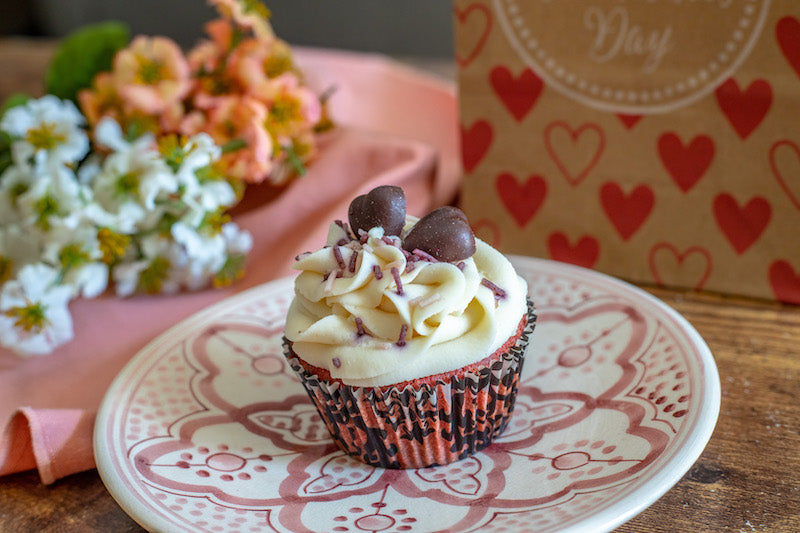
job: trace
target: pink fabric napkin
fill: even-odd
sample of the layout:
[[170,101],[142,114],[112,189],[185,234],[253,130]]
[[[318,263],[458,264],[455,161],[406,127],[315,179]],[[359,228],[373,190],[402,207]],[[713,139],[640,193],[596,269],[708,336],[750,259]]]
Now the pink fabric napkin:
[[244,278],[229,288],[168,296],[140,296],[124,300],[107,295],[95,300],[76,300],[71,305],[75,329],[75,339],[48,356],[23,359],[6,350],[0,350],[0,475],[36,468],[45,484],[69,474],[94,467],[92,439],[94,416],[108,386],[119,371],[150,340],[174,324],[209,305],[247,288],[292,273],[290,267],[296,254],[317,248],[324,240],[329,222],[337,218],[345,219],[350,199],[382,184],[400,185],[406,192],[409,213],[420,215],[455,198],[459,175],[457,104],[453,86],[378,56],[326,50],[297,49],[297,59],[318,91],[335,85],[336,91],[331,101],[331,113],[339,127],[324,139],[320,155],[305,176],[292,183],[276,200],[237,216],[235,222],[252,233],[254,242]]

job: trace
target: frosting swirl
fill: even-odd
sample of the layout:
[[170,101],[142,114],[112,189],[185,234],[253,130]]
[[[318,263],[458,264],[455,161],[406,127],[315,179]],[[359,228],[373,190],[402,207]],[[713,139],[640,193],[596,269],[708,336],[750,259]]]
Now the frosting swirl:
[[[421,251],[411,252],[403,250],[400,236],[385,236],[382,228],[376,227],[354,240],[344,226],[334,222],[330,228],[325,248],[300,256],[294,267],[301,271],[295,282],[295,296],[288,313],[285,333],[297,354],[308,363],[328,370],[332,376],[349,385],[364,386],[388,385],[457,369],[490,355],[513,334],[526,310],[526,285],[505,257],[486,243],[476,239],[476,252],[471,258],[452,263],[439,261]],[[407,234],[417,221],[408,216],[403,234]]]

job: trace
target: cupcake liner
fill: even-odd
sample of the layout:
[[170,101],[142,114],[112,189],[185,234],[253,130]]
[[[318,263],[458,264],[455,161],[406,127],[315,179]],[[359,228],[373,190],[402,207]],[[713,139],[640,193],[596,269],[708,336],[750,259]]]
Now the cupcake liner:
[[393,386],[379,387],[362,387],[348,386],[337,380],[327,380],[308,370],[293,351],[288,340],[284,338],[284,354],[293,370],[298,374],[309,396],[319,412],[333,439],[342,450],[369,465],[387,468],[420,468],[445,464],[465,458],[490,445],[506,428],[514,406],[524,356],[536,319],[532,303],[528,299],[527,320],[513,345],[501,352],[497,352],[479,363],[430,381],[425,378]]

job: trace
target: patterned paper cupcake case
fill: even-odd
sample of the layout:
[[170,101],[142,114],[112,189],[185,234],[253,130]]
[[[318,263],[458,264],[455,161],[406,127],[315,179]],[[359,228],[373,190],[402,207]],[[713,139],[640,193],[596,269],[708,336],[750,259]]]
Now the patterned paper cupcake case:
[[426,380],[385,387],[354,387],[320,377],[305,366],[291,348],[291,343],[284,338],[284,354],[295,372],[299,375],[305,388],[337,445],[348,454],[370,465],[387,468],[419,468],[450,463],[467,457],[489,446],[506,428],[513,409],[526,348],[535,326],[536,316],[532,304],[529,300],[526,321],[521,321],[516,340],[511,347],[503,348],[476,364],[434,380]]

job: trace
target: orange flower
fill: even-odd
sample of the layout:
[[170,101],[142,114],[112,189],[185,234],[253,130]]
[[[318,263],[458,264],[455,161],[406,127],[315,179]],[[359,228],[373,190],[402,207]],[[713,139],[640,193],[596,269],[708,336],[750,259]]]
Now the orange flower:
[[[220,97],[240,92],[237,80],[231,77],[228,72],[230,70],[227,65],[227,49],[222,47],[216,40],[210,41],[203,41],[190,51],[187,58],[191,71],[195,77],[196,82],[192,96],[192,104],[201,109],[213,108]],[[222,22],[224,26],[230,27],[225,21],[220,20],[215,22]]]
[[81,110],[86,117],[90,125],[94,125],[104,116],[109,116],[122,123],[123,106],[123,102],[116,88],[113,76],[110,72],[103,72],[94,77],[91,89],[83,89],[78,94],[78,100]]
[[267,7],[263,3],[258,0],[209,0],[224,17],[232,20],[239,26],[244,29],[252,31],[256,37],[263,39],[270,39],[274,37],[274,33],[269,22],[270,13]]
[[191,81],[189,75],[189,66],[180,49],[173,40],[163,37],[137,36],[129,46],[116,54],[113,64],[113,75],[121,96],[135,108],[147,113],[160,113],[172,107],[184,97],[191,90]]
[[224,19],[215,19],[206,23],[205,26],[206,33],[211,37],[213,43],[222,51],[227,51],[232,48],[233,38],[233,29],[230,23]]
[[250,182],[261,182],[269,176],[273,169],[272,155],[273,151],[272,141],[263,126],[267,113],[264,104],[250,97],[229,96],[219,99],[216,107],[210,111],[208,124],[206,130],[219,145],[225,148],[241,142],[242,146],[223,154],[221,161],[223,167],[229,175]]
[[268,87],[266,94],[258,95],[268,102],[269,111],[264,125],[269,132],[282,146],[291,142],[292,138],[310,130],[319,120],[321,116],[321,105],[319,100],[313,92],[301,85],[298,79],[295,75],[287,73],[273,80]]
[[270,80],[286,73],[295,71],[290,48],[285,42],[277,39],[270,41],[247,39],[239,44],[230,57],[230,66],[231,76],[237,80],[243,91],[255,95],[269,93]]

